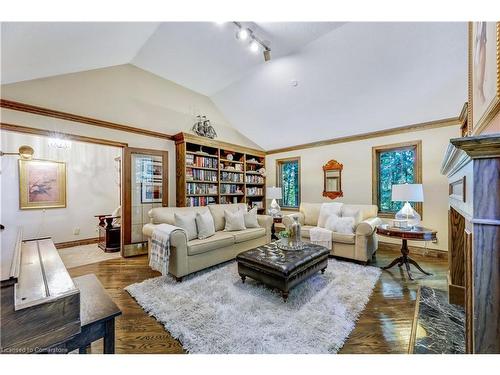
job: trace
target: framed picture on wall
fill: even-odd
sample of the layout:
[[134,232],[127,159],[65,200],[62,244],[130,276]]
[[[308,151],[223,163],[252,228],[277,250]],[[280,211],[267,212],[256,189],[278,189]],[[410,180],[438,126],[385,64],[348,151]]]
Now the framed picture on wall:
[[161,203],[163,196],[163,184],[160,182],[154,182],[150,183],[141,183],[141,203]]
[[500,109],[500,22],[469,22],[469,96],[468,100],[469,106],[469,116],[468,121],[470,134],[476,134],[487,125]]
[[30,209],[62,208],[66,207],[66,165],[64,162],[43,160],[19,160],[19,197],[21,210]]

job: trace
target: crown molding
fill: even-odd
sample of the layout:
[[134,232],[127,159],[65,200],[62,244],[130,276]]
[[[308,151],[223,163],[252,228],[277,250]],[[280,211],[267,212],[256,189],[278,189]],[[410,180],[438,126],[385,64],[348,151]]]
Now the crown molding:
[[12,110],[23,112],[60,119],[68,121],[81,123],[89,125],[102,127],[120,131],[128,132],[147,136],[172,140],[173,138],[171,135],[167,134],[116,123],[83,116],[41,107],[19,102],[5,99],[0,99],[0,107]]
[[457,125],[461,125],[462,121],[460,117],[453,117],[444,119],[420,123],[398,127],[390,129],[381,130],[343,137],[336,138],[308,143],[266,151],[266,154],[273,154],[299,150],[304,149],[320,147],[334,144],[351,142],[356,141],[385,136],[425,130]]

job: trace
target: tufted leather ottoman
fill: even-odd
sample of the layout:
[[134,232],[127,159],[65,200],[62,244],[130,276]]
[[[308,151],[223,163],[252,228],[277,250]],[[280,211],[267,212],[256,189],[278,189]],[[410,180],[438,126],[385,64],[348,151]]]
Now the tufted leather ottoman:
[[329,249],[319,245],[307,243],[305,249],[293,251],[280,250],[274,242],[266,245],[240,253],[236,258],[238,265],[238,271],[244,283],[247,276],[251,278],[259,281],[269,286],[279,289],[285,302],[288,298],[289,290],[315,273],[319,271],[324,272],[328,264]]

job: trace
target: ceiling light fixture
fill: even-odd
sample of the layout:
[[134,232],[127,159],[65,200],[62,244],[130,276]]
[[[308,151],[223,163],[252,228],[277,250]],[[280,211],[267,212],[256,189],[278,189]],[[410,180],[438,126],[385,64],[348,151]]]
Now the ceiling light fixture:
[[240,28],[237,32],[236,37],[237,35],[237,39],[244,41],[245,40],[249,37],[250,33],[248,29],[242,28]]
[[249,47],[252,52],[257,53],[259,50],[259,46],[258,42],[255,41],[255,40],[251,40],[253,41],[251,42]]
[[271,50],[268,45],[255,35],[254,31],[249,28],[242,26],[239,22],[233,21],[233,24],[237,27],[236,38],[239,40],[244,41],[251,37],[251,41],[249,45],[249,49],[256,54],[262,47],[264,59],[265,62],[271,60]]

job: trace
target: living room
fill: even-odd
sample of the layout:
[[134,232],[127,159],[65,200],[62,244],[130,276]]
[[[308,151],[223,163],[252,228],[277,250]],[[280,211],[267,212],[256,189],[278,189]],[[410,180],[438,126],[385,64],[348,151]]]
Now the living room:
[[[287,356],[263,356],[277,366],[302,354],[408,354],[400,362],[421,360],[443,365],[432,353],[477,359],[464,354],[500,354],[500,49],[500,22],[461,15],[434,23],[423,14],[411,19],[395,13],[391,23],[379,15],[360,21],[354,14],[336,17],[303,16],[300,11],[293,17],[237,17],[234,13],[165,19],[130,15],[76,20],[62,10],[58,22],[43,14],[20,23],[21,15],[1,19],[1,251],[2,300],[0,353],[7,354],[69,353],[84,354],[212,354],[197,365],[221,364],[219,354],[283,354]],[[326,367],[334,356],[310,356],[320,359]],[[258,20],[215,22],[222,18]],[[253,357],[237,356],[243,365]],[[359,357],[366,367],[372,363],[365,357]]]

